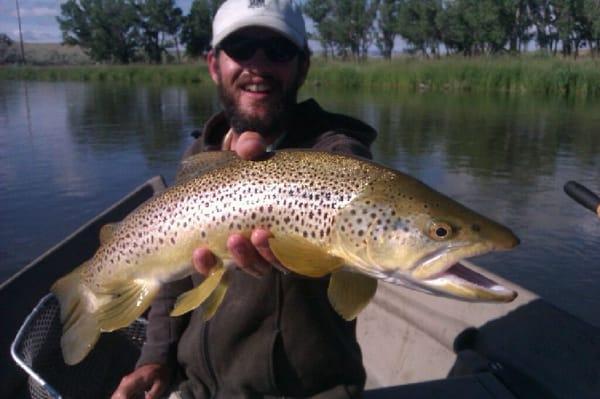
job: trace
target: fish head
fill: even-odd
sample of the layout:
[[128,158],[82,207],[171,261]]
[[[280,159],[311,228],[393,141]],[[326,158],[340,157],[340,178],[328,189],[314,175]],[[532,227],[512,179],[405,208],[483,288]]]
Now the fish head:
[[510,301],[516,297],[515,293],[475,272],[465,271],[465,266],[458,264],[461,260],[493,251],[508,250],[518,245],[519,240],[510,229],[486,217],[475,212],[409,176],[395,174],[372,184],[344,208],[338,220],[338,238],[348,262],[364,272],[387,281],[435,294],[476,301]]

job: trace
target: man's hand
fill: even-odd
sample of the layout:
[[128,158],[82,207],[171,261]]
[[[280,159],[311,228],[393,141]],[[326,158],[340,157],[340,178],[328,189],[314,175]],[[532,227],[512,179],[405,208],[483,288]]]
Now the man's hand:
[[[265,274],[273,264],[278,264],[277,259],[271,251],[269,247],[268,239],[271,234],[266,230],[262,229],[258,229],[253,231],[249,240],[241,234],[233,234],[228,238],[227,246],[236,264],[244,271],[254,276],[259,277]],[[233,135],[228,149],[236,152],[239,157],[248,160],[253,160],[259,158],[265,153],[267,145],[262,136],[254,132],[244,132],[238,136]],[[216,262],[214,255],[207,248],[199,247],[193,253],[192,262],[195,269],[200,273],[207,276]]]
[[168,369],[165,365],[157,364],[147,364],[138,368],[131,373],[123,377],[118,387],[111,397],[111,399],[131,399],[135,398],[154,399],[158,399],[167,388],[170,382],[170,373]]

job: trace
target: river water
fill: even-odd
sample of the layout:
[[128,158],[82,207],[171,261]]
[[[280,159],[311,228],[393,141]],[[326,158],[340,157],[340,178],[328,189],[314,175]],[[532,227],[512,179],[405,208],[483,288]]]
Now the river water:
[[[309,88],[301,93],[302,98],[315,97],[325,108],[360,118],[377,128],[380,134],[373,147],[375,160],[410,174],[470,207],[509,226],[521,239],[521,245],[513,251],[475,258],[476,263],[539,294],[558,306],[600,327],[600,219],[568,198],[561,189],[565,181],[575,179],[600,193],[600,103],[570,102],[560,99],[519,98],[423,93],[404,94],[343,91]],[[105,83],[0,81],[0,283],[68,235],[85,222],[153,175],[161,174],[171,183],[182,152],[191,142],[190,132],[220,108],[212,87],[119,85]]]

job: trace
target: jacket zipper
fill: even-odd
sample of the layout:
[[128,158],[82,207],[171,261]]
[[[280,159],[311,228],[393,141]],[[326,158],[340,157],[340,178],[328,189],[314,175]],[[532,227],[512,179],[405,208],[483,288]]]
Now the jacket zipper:
[[211,396],[211,398],[215,398],[217,396],[218,388],[218,384],[215,372],[210,358],[209,349],[209,342],[208,338],[210,322],[206,321],[203,326],[203,343],[204,361],[209,374],[209,376],[214,384],[214,391]]
[[[275,304],[276,308],[275,328],[276,341],[278,339],[277,336],[281,334],[281,324],[283,301],[283,287],[282,274],[279,272],[275,272],[276,285],[276,289]],[[275,357],[271,352],[271,357],[274,363],[276,361]],[[277,386],[274,376],[273,375],[273,380],[274,386]],[[278,398],[281,399],[287,399],[283,395]],[[272,370],[275,365],[276,364],[272,364]]]

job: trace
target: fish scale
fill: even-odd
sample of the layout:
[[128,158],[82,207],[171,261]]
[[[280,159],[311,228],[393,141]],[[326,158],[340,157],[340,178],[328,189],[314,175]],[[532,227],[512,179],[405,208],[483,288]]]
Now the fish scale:
[[203,318],[209,319],[217,310],[226,292],[232,258],[227,249],[227,239],[233,233],[240,233],[248,237],[255,228],[263,228],[271,231],[270,248],[284,267],[307,278],[331,275],[328,296],[332,307],[346,320],[354,319],[375,294],[378,279],[419,289],[426,292],[469,300],[502,301],[513,300],[516,294],[498,285],[482,286],[452,273],[453,264],[464,258],[515,246],[519,241],[509,229],[468,209],[411,177],[360,158],[312,151],[280,151],[260,161],[245,161],[228,152],[202,153],[184,160],[174,186],[142,205],[118,224],[102,227],[101,246],[92,258],[70,274],[57,281],[51,288],[60,301],[63,332],[61,343],[66,363],[75,364],[85,357],[103,331],[110,331],[127,326],[149,306],[162,284],[188,276],[192,273],[191,260],[194,249],[205,246],[216,256],[217,263],[203,283],[178,297],[171,315],[178,316],[202,305]]

